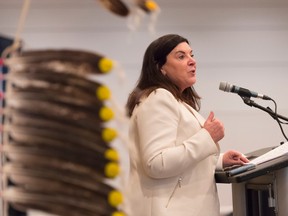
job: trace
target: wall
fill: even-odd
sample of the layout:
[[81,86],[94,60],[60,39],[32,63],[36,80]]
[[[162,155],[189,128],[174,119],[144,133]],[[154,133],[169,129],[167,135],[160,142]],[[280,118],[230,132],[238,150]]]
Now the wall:
[[[201,114],[208,116],[209,111],[213,110],[218,118],[225,123],[226,135],[221,144],[222,150],[236,149],[245,153],[261,148],[278,145],[285,140],[276,122],[267,113],[244,104],[238,95],[224,92],[218,90],[220,81],[226,81],[268,95],[278,103],[278,113],[284,116],[288,116],[287,84],[288,78],[288,2],[284,0],[244,0],[240,1],[232,0],[158,0],[161,10],[153,33],[148,28],[150,20],[148,16],[144,17],[139,28],[135,31],[131,31],[127,26],[128,19],[117,16],[103,9],[96,0],[39,0],[31,2],[31,6],[24,30],[21,35],[25,45],[25,49],[69,48],[89,50],[103,54],[119,63],[117,67],[111,74],[94,78],[104,81],[111,88],[114,98],[121,108],[125,105],[127,96],[138,78],[143,54],[148,44],[157,37],[166,33],[177,33],[186,37],[190,40],[196,58],[198,62],[197,74],[198,78],[196,89],[203,98]],[[22,0],[0,0],[0,33],[9,36],[14,36],[20,15]],[[222,209],[231,206],[231,192],[230,185],[223,185],[218,185]],[[273,102],[254,100],[263,106],[274,109]],[[124,148],[120,147],[123,157],[123,164],[127,165],[127,156]]]

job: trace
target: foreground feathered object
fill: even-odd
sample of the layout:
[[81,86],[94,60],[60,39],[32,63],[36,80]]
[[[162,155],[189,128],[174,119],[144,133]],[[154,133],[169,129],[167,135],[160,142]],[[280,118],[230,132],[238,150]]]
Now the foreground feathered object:
[[155,12],[153,11],[159,10],[159,6],[158,5],[155,1],[151,0],[134,0],[136,5],[143,10],[148,13]]
[[98,0],[103,7],[114,14],[124,17],[128,16],[129,12],[129,10],[127,6],[120,0]]
[[140,26],[145,16],[149,16],[148,30],[152,33],[156,32],[155,31],[155,26],[160,12],[160,8],[156,2],[152,0],[130,0],[133,1],[134,6],[132,10],[131,15],[128,20],[128,27],[133,31],[137,30]]
[[19,211],[38,210],[62,216],[72,215],[111,216],[124,216],[119,207],[123,200],[121,192],[109,185],[107,181],[115,178],[120,174],[119,156],[117,151],[110,146],[110,142],[116,138],[117,133],[114,129],[107,127],[106,123],[113,119],[114,113],[105,103],[110,97],[110,92],[107,86],[87,78],[92,74],[100,75],[109,72],[113,66],[112,61],[102,55],[91,52],[76,50],[33,50],[24,52],[5,60],[10,72],[6,77],[6,91],[4,96],[3,121],[0,150],[2,162],[1,170],[2,180],[2,186],[1,196],[4,201],[4,216],[7,216],[7,205],[11,206]]
[[51,70],[58,73],[72,74],[80,76],[84,76],[90,74],[104,74],[110,72],[113,67],[113,61],[105,56],[100,54],[87,51],[71,50],[63,49],[61,50],[34,50],[22,52],[12,58],[5,59],[4,63],[9,66],[9,70],[20,72],[28,72],[31,70],[35,72],[47,71]]

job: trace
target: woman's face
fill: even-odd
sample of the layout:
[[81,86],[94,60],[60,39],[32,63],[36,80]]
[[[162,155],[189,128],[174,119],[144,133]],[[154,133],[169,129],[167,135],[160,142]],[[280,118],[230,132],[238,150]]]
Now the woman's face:
[[166,62],[163,66],[162,65],[161,71],[164,75],[168,76],[170,80],[176,84],[180,89],[182,91],[189,87],[191,87],[196,81],[196,62],[194,58],[193,57],[192,50],[189,44],[185,42],[183,42],[179,44],[167,55]]

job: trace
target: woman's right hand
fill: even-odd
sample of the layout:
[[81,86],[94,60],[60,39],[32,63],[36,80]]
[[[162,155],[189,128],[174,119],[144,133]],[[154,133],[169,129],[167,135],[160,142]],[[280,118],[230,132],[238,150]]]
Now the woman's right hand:
[[214,113],[212,112],[210,112],[210,113],[204,124],[204,128],[210,133],[210,135],[214,141],[216,143],[221,140],[224,136],[224,127],[223,123],[219,121],[219,120],[214,117]]

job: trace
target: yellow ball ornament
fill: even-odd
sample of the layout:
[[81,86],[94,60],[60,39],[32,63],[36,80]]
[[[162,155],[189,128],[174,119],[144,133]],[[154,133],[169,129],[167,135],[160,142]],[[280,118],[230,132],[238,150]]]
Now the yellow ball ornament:
[[119,160],[119,156],[117,151],[113,149],[110,149],[106,150],[104,154],[106,159],[114,161],[118,161]]
[[113,61],[111,59],[105,58],[101,58],[99,61],[98,66],[101,72],[106,73],[108,73],[113,67]]
[[104,169],[105,175],[105,176],[109,178],[113,178],[117,176],[119,174],[120,170],[120,168],[118,164],[114,162],[112,162],[108,163],[105,167],[105,171]]
[[108,202],[111,206],[116,207],[123,202],[123,197],[121,193],[118,191],[115,190],[111,191],[108,195]]
[[113,111],[109,108],[107,107],[102,107],[100,110],[99,115],[100,119],[104,121],[108,121],[112,119],[113,119],[114,115]]
[[118,212],[112,212],[114,213],[110,216],[124,216],[126,215],[122,212],[116,211]]
[[111,95],[111,93],[108,87],[104,86],[101,86],[97,88],[96,91],[96,95],[98,99],[102,101],[105,100],[110,99]]
[[102,139],[106,142],[110,142],[116,138],[117,136],[117,131],[111,128],[105,128],[104,130],[103,128],[102,135]]
[[146,8],[150,10],[151,11],[155,11],[158,7],[157,3],[155,1],[151,0],[147,0],[145,3]]

